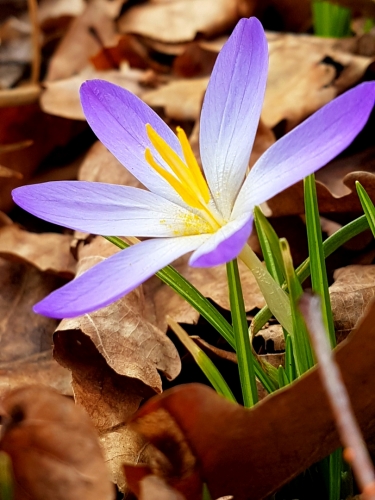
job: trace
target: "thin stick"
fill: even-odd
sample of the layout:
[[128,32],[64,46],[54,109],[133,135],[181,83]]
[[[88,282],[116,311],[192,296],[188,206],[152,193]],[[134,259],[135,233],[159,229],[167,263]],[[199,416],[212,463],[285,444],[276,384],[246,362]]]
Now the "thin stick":
[[322,315],[320,298],[316,295],[303,294],[300,301],[300,308],[307,326],[318,363],[319,371],[323,386],[327,394],[329,403],[333,414],[341,441],[344,447],[344,459],[352,466],[355,477],[364,499],[369,500],[375,500],[375,475],[373,466],[359,427],[354,415],[346,388],[344,384],[340,370],[336,362],[328,340],[328,334],[325,329]]
[[28,8],[32,30],[32,56],[31,79],[31,83],[36,84],[39,82],[40,74],[41,59],[40,46],[40,31],[38,19],[38,7],[37,0],[28,0]]

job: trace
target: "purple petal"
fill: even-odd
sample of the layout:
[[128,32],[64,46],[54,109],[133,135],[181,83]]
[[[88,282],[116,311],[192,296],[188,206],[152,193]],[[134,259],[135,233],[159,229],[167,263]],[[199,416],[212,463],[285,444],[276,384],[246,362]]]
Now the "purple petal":
[[190,259],[189,264],[195,267],[210,267],[225,263],[237,257],[245,245],[252,230],[252,223],[253,217],[251,212],[243,215],[237,219],[228,223],[214,234],[194,252]]
[[202,109],[200,131],[200,146],[202,162],[206,177],[217,206],[224,218],[229,218],[235,198],[244,179],[261,112],[266,84],[268,65],[268,56],[267,43],[261,23],[255,18],[241,20],[219,54],[209,82]]
[[34,306],[34,312],[53,318],[67,318],[80,316],[106,306],[128,293],[165,266],[182,255],[195,249],[206,240],[208,236],[188,236],[179,238],[157,239],[151,239],[142,242],[125,250],[119,252],[91,268],[63,287],[53,292],[43,300]]
[[[99,183],[79,181],[62,181],[20,187],[14,190],[12,194],[15,202],[24,209],[36,216],[53,223],[76,230],[104,235],[119,235],[153,237],[172,237],[178,234],[186,234],[187,228],[194,234],[198,234],[206,222],[199,219],[199,227],[195,228],[193,214],[189,211],[151,192],[131,187]],[[207,223],[207,232],[209,228]]]
[[238,196],[233,212],[234,218],[242,213],[250,211],[255,206],[267,200],[322,167],[344,150],[364,127],[373,108],[375,97],[375,82],[367,82],[359,85],[330,102],[274,144],[264,153],[251,170]]
[[[144,157],[146,147],[150,147],[150,141],[146,133],[145,125],[149,123],[180,156],[182,154],[180,145],[176,136],[154,111],[135,95],[123,88],[108,82],[100,80],[91,80],[84,83],[81,87],[80,93],[82,107],[87,120],[97,137],[122,164],[143,184],[151,191],[183,206],[182,200],[166,181],[149,166]],[[159,158],[160,163],[165,163]]]

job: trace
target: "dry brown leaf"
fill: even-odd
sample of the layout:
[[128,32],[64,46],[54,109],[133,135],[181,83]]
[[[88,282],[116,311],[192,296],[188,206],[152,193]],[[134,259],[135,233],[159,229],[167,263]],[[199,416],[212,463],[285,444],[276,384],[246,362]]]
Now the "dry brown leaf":
[[151,0],[144,4],[135,6],[126,11],[120,18],[118,24],[121,33],[134,33],[167,43],[179,43],[193,40],[199,32],[208,37],[214,36],[234,27],[237,21],[242,17],[248,17],[253,13],[255,1],[231,0]]
[[[198,312],[171,289],[157,278],[153,277],[144,284],[146,303],[149,309],[149,318],[154,317],[154,323],[163,330],[166,330],[167,324],[165,319],[167,315],[171,316],[176,322],[191,324],[197,323],[199,316]],[[172,265],[206,297],[211,299],[221,307],[227,310],[230,310],[226,270],[225,265],[209,268],[196,268],[188,266],[188,256],[184,256]],[[241,261],[239,266],[246,310],[249,311],[255,308],[261,308],[265,304],[264,299],[252,274]]]
[[[349,192],[349,194],[338,196],[333,193],[321,182],[317,180],[316,185],[320,214],[342,213],[362,214],[363,212],[355,187],[355,182],[359,181],[368,193],[371,199],[375,199],[375,174],[370,172],[362,171],[353,171],[344,176],[341,182],[336,182],[335,187],[343,191]],[[279,217],[287,215],[296,215],[304,213],[303,183],[299,182],[267,201],[267,205],[271,209],[273,217]],[[317,172],[317,178],[321,177]]]
[[[109,306],[78,318],[63,320],[56,331],[81,331],[91,339],[100,353],[115,372],[127,377],[139,380],[156,392],[161,392],[161,381],[158,371],[163,372],[169,379],[173,379],[180,372],[180,361],[177,353],[171,341],[159,330],[148,321],[145,315],[145,301],[141,287],[140,287]],[[77,275],[79,275],[105,258],[119,251],[115,246],[99,236],[91,243],[84,246],[79,253],[79,258]]]
[[119,71],[97,71],[90,67],[86,67],[82,72],[77,75],[55,81],[48,81],[44,84],[46,88],[41,97],[40,104],[44,112],[66,118],[77,120],[85,120],[80,101],[79,94],[79,88],[84,81],[92,79],[102,79],[120,86],[129,90],[140,97],[144,91],[139,82],[145,76],[143,71],[132,69],[125,64]]
[[[125,425],[144,398],[162,390],[161,379],[158,372],[162,371],[170,380],[180,372],[180,361],[174,345],[161,331],[148,321],[145,315],[145,301],[141,286],[118,301],[98,311],[78,318],[62,321],[55,334],[55,358],[64,366],[72,370],[73,380],[73,389],[76,401],[87,410],[99,432],[114,479],[121,489],[125,488],[121,464],[125,461],[136,461],[142,449],[144,442]],[[118,251],[114,245],[99,237],[79,250],[78,274]]]
[[22,359],[29,356],[49,349],[51,345],[52,334],[56,324],[55,320],[35,314],[32,310],[33,305],[59,286],[64,283],[59,277],[45,274],[30,265],[10,262],[0,258],[0,333],[2,344],[0,355],[0,362],[7,362]]
[[111,154],[103,144],[97,141],[90,149],[86,155],[79,172],[79,180],[95,182],[102,182],[112,184],[126,185],[136,187],[142,187],[139,181]]
[[139,494],[138,496],[139,500],[150,500],[152,497],[152,500],[184,500],[185,498],[182,494],[173,488],[170,487],[164,480],[159,477],[152,475],[148,475],[141,480],[139,484]]
[[208,77],[203,78],[176,80],[170,82],[165,85],[157,89],[143,93],[142,99],[150,106],[154,108],[163,108],[166,115],[171,118],[181,122],[185,120],[196,121],[199,117],[203,98],[208,82]]
[[20,179],[24,178],[23,177],[21,173],[0,165],[0,178],[3,177],[14,177]]
[[[262,117],[265,125],[272,128],[280,122],[286,119],[286,131],[290,130],[305,118],[330,101],[340,93],[357,83],[371,63],[371,58],[358,56],[336,49],[334,40],[314,37],[308,35],[274,34],[267,34],[269,43],[270,65]],[[342,65],[342,71],[338,73],[334,64]]]
[[200,77],[208,75],[211,73],[218,53],[212,50],[207,50],[202,46],[204,42],[192,42],[184,45],[180,45],[182,48],[181,52],[176,55],[178,56],[174,59],[172,67],[174,74],[179,77]]
[[60,393],[65,395],[72,396],[71,380],[71,376],[70,372],[57,363],[53,358],[51,349],[47,349],[49,350],[29,356],[22,359],[5,363],[0,363],[0,394],[4,394],[10,390],[27,385],[34,384],[40,384],[51,387]]
[[330,295],[336,334],[339,342],[346,337],[356,325],[359,320],[363,315],[365,310],[375,294],[375,266],[371,265],[364,266],[362,265],[351,265],[335,271],[334,276],[335,281],[330,287]]
[[[372,61],[371,57],[358,56],[351,53],[356,47],[356,38],[349,45],[335,39],[320,38],[309,35],[301,35],[266,32],[269,49],[269,68],[266,92],[261,116],[264,123],[267,127],[272,128],[282,121],[286,121],[285,130],[289,130],[341,93],[353,86],[359,81]],[[227,38],[220,38],[212,41],[199,42],[200,47],[208,51],[219,52]],[[342,69],[339,73],[334,65]]]
[[73,237],[69,235],[50,233],[37,234],[28,232],[22,229],[16,224],[12,224],[0,228],[0,256],[13,261],[29,264],[31,264],[41,271],[52,273],[67,279],[73,278],[75,274],[76,263],[70,251],[70,247]]
[[114,20],[125,0],[93,0],[87,4],[84,12],[73,21],[56,51],[50,61],[46,77],[46,81],[51,81],[65,79],[79,72],[86,67],[91,57],[95,55],[103,46],[116,43],[116,33]]
[[38,19],[41,24],[54,18],[58,18],[64,16],[70,16],[75,17],[81,15],[85,7],[85,4],[84,0],[41,0],[38,5]]
[[25,495],[31,500],[81,500],[86,497],[95,500],[112,500],[116,496],[102,454],[95,431],[87,415],[71,401],[46,387],[34,385],[25,387],[12,391],[5,396],[1,403],[2,422],[4,426],[0,449],[10,455],[15,479],[15,500],[25,499]]
[[275,26],[273,29],[281,31],[292,32],[306,32],[311,26],[311,0],[263,0],[257,2],[257,7],[254,15],[262,20],[266,26],[268,25]]
[[[268,398],[251,410],[229,402],[207,387],[195,384],[177,387],[167,391],[161,396],[153,398],[142,407],[134,418],[132,425],[164,453],[171,461],[171,449],[176,456],[175,461],[185,461],[189,451],[194,450],[195,470],[207,483],[211,494],[216,497],[231,494],[238,500],[257,500],[270,494],[314,463],[326,456],[339,446],[339,439],[317,370],[314,369],[290,386]],[[365,438],[371,446],[375,435],[375,398],[373,389],[375,373],[373,367],[375,356],[375,307],[373,303],[355,332],[336,349],[336,358],[342,372],[358,420]],[[187,496],[184,488],[174,486],[189,498],[198,500],[199,496]],[[181,442],[186,443],[181,450]]]
[[254,336],[253,340],[253,344],[255,349],[258,354],[270,353],[274,353],[276,351],[285,351],[285,339],[281,325],[277,324],[269,325],[261,330]]
[[25,106],[5,108],[1,110],[2,118],[0,125],[0,144],[8,144],[32,140],[32,144],[28,148],[0,153],[0,164],[21,173],[23,177],[23,182],[16,178],[2,179],[0,185],[0,210],[8,211],[13,205],[10,193],[12,189],[28,182],[31,176],[40,164],[42,160],[58,146],[66,146],[70,139],[83,129],[83,124],[48,115],[42,112],[38,105],[25,105]]

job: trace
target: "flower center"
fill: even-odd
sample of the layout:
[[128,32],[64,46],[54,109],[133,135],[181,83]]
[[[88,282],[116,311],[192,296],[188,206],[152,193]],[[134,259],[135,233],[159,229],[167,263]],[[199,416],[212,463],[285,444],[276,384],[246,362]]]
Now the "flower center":
[[177,136],[182,149],[185,162],[180,157],[158,133],[152,128],[150,124],[146,124],[146,131],[151,143],[155,149],[170,168],[172,173],[164,169],[154,158],[149,147],[145,151],[145,159],[156,172],[164,179],[168,182],[179,195],[190,207],[195,208],[201,211],[203,216],[210,224],[214,230],[218,229],[221,225],[208,206],[210,199],[210,192],[206,181],[203,176],[186,135],[182,128],[177,127]]

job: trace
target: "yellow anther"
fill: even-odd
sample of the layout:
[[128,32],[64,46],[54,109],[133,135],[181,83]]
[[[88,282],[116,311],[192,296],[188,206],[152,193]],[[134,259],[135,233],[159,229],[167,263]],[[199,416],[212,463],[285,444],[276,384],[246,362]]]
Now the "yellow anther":
[[210,194],[209,189],[207,183],[202,174],[201,170],[195,157],[190,144],[184,131],[181,127],[177,127],[177,135],[183,151],[184,156],[186,163],[194,177],[197,186],[206,204],[210,198]]
[[170,173],[164,169],[155,161],[149,148],[146,148],[145,153],[145,159],[158,174],[162,177],[170,184],[186,203],[192,207],[200,209],[202,208],[202,206],[198,199],[197,199],[188,192],[186,190],[184,185]]
[[157,152],[170,168],[171,172],[162,167],[155,159],[150,149],[146,147],[145,154],[145,159],[156,172],[171,185],[174,189],[189,206],[200,210],[202,216],[215,231],[221,225],[208,207],[208,203],[210,199],[210,194],[209,189],[192,151],[191,147],[185,134],[182,129],[178,128],[177,133],[184,155],[185,163],[175,151],[159,135],[151,126],[150,124],[146,124],[146,131],[151,143]]
[[186,189],[193,197],[195,194],[195,180],[187,165],[186,166],[178,155],[169,145],[165,140],[161,138],[153,128],[148,123],[146,126],[147,133],[151,142],[164,161],[165,161]]

